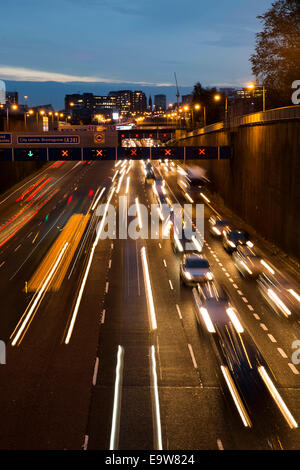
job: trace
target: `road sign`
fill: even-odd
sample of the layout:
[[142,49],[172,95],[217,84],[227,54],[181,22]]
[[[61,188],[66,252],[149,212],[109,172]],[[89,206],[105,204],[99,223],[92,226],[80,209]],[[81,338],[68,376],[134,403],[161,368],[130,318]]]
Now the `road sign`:
[[70,136],[72,135],[64,136],[58,136],[53,135],[49,136],[28,136],[24,135],[26,136],[18,136],[17,139],[18,144],[79,144],[80,142],[80,137],[78,136]]
[[67,148],[49,148],[49,160],[53,161],[54,160],[81,160],[81,149],[79,148],[69,148],[65,147]]
[[103,144],[105,141],[105,133],[97,133],[95,134],[94,135],[94,142],[99,144]]
[[185,147],[96,147],[86,147],[82,148],[73,146],[52,147],[47,145],[9,148],[1,147],[0,159],[4,160],[8,159],[23,160],[44,160],[49,158],[49,160],[103,160],[130,159],[137,160],[142,159],[146,160],[150,158],[154,160],[162,159],[179,160],[202,160],[213,159],[217,160],[224,159],[229,159],[231,155],[231,147],[227,146],[211,147],[213,146]]
[[0,133],[0,144],[11,144],[11,140],[12,136],[10,133]]
[[36,161],[47,160],[47,149],[45,148],[18,148],[14,149],[14,160],[17,161]]

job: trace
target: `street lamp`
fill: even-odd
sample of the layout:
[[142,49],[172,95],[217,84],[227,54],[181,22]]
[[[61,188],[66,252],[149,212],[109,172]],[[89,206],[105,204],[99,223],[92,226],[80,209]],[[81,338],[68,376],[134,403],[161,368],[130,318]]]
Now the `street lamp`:
[[[227,120],[228,114],[228,98],[229,97],[225,96],[225,121]],[[222,97],[220,94],[216,94],[215,96],[214,94],[214,100],[218,102],[219,101],[223,98]]]
[[[265,97],[266,93],[265,86],[263,83],[262,87],[263,99],[263,112],[265,112]],[[257,86],[253,83],[249,83],[251,84],[248,84],[247,88],[254,91],[254,90],[256,87]]]

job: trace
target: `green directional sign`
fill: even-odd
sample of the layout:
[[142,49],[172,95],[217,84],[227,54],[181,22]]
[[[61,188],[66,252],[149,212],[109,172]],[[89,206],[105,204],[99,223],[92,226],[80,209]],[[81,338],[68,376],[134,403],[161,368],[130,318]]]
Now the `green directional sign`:
[[32,151],[30,150],[28,153],[28,155],[29,157],[33,157],[34,155]]

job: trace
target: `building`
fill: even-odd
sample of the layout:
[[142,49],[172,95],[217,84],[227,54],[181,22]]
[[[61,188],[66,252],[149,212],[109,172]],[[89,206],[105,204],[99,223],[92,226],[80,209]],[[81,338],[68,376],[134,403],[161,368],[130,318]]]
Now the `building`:
[[153,107],[152,102],[152,98],[150,95],[148,105],[148,110],[152,112],[152,105]]
[[113,96],[94,96],[94,111],[97,113],[112,114],[116,109],[116,98]]
[[159,95],[155,95],[154,98],[155,111],[165,111],[166,109],[166,95],[162,94],[157,94]]
[[109,97],[115,97],[116,101],[116,108],[120,113],[121,114],[126,115],[130,113],[132,109],[133,92],[130,90],[121,90],[117,91],[113,91],[109,92]]
[[182,95],[182,105],[189,105],[191,104],[193,99],[193,95],[192,94],[188,94],[186,95]]
[[70,113],[75,106],[78,108],[83,107],[83,99],[81,94],[69,94],[65,95],[65,111],[68,113]]
[[138,113],[144,113],[147,109],[147,99],[145,93],[141,91],[136,91],[132,92],[132,101],[131,99],[132,104],[131,111]]
[[6,104],[11,105],[18,105],[18,92],[6,92]]

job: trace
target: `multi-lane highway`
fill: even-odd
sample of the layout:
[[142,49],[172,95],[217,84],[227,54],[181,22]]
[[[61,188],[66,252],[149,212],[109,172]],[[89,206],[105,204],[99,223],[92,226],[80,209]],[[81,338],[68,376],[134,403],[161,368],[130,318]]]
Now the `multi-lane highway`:
[[[232,384],[224,374],[215,342],[204,325],[198,325],[196,318],[197,309],[192,289],[181,285],[179,276],[180,254],[175,254],[170,241],[159,231],[156,237],[145,239],[119,236],[119,229],[125,220],[143,229],[142,204],[149,210],[149,228],[151,205],[158,202],[152,183],[145,182],[144,165],[138,161],[112,162],[60,162],[45,167],[35,175],[12,189],[0,199],[0,280],[1,298],[0,339],[6,342],[6,365],[0,365],[1,400],[0,449],[219,449],[298,449],[300,444],[300,367],[292,362],[292,343],[300,338],[300,323],[275,314],[259,293],[256,281],[242,278],[219,240],[209,236],[208,219],[218,208],[208,194],[204,195],[204,240],[203,253],[208,259],[215,279],[226,287],[244,330],[243,334],[262,356],[273,385],[266,393],[257,394],[257,384],[247,372],[247,393],[238,395],[249,399],[244,405],[249,419],[246,426],[239,405],[232,394],[232,388],[243,389],[238,381]],[[155,176],[163,178],[168,205],[189,203],[177,184],[175,167],[154,163]],[[109,203],[116,208],[116,223],[109,238],[103,239],[105,228],[103,216],[98,209],[103,203],[105,214],[110,211]],[[276,268],[276,259],[263,257],[268,266]],[[128,198],[120,207],[119,196]],[[134,211],[128,215],[126,211],[131,205]],[[299,287],[295,278],[295,291]]]

